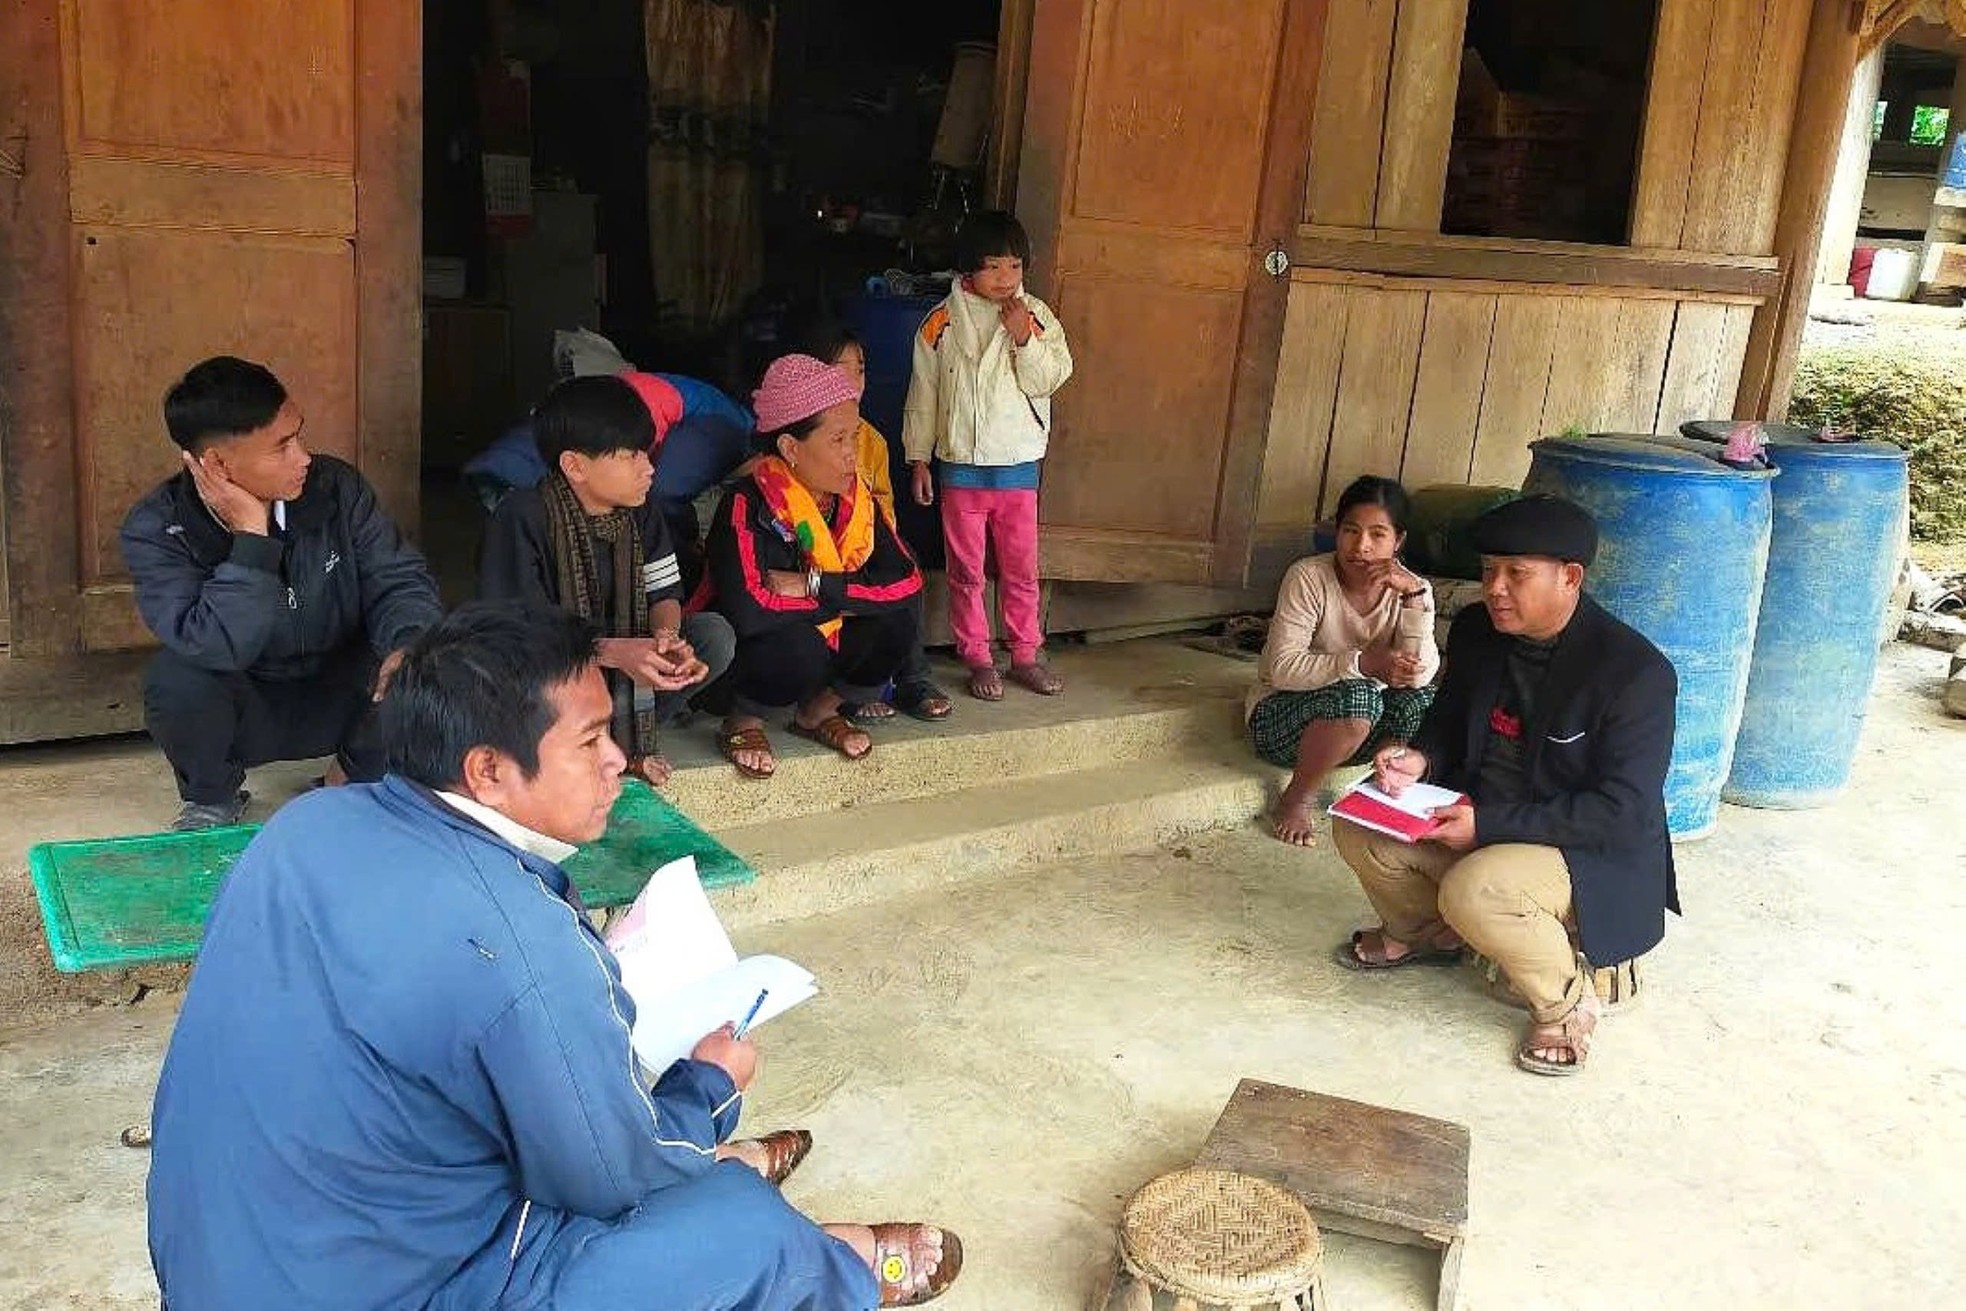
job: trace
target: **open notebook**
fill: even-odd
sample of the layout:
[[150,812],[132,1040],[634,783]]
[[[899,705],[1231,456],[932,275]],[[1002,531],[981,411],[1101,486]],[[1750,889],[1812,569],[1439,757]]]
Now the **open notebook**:
[[1341,794],[1328,810],[1334,816],[1409,843],[1423,840],[1440,827],[1440,822],[1431,817],[1432,810],[1468,801],[1464,794],[1445,788],[1418,782],[1408,785],[1396,799],[1376,787],[1368,777]]
[[743,1022],[763,992],[766,998],[749,1022],[753,1028],[816,994],[817,986],[813,974],[785,958],[763,955],[740,959],[698,880],[694,857],[683,857],[657,869],[627,912],[610,927],[605,937],[619,964],[623,983],[635,1003],[637,1016],[631,1040],[638,1059],[654,1074],[687,1056],[699,1040],[722,1025]]

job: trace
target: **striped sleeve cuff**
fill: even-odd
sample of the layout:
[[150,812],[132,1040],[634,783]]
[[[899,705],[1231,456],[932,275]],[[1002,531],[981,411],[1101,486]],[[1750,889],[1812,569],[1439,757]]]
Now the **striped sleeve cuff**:
[[670,554],[643,564],[642,573],[643,591],[652,593],[680,586],[682,579],[679,565],[675,556]]

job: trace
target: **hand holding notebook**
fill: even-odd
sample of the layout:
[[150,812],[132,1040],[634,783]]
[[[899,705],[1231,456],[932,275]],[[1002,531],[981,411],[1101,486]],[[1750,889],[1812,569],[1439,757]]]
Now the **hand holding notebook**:
[[604,939],[618,960],[623,984],[637,1008],[631,1043],[639,1060],[655,1075],[686,1056],[705,1035],[727,1024],[749,1030],[816,994],[815,977],[798,965],[777,956],[761,955],[740,960],[700,884],[692,856],[658,868],[628,912],[610,928]]
[[1330,806],[1329,814],[1410,844],[1426,839],[1441,827],[1441,822],[1433,817],[1433,812],[1454,805],[1467,804],[1468,798],[1463,793],[1422,782],[1409,783],[1396,798],[1377,787],[1370,777],[1352,786]]

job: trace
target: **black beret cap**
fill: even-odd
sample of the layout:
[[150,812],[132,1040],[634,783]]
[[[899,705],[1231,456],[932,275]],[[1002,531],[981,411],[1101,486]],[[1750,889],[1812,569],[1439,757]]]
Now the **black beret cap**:
[[1538,493],[1512,501],[1480,515],[1468,526],[1468,541],[1479,554],[1499,556],[1540,556],[1589,566],[1594,558],[1599,538],[1595,520],[1584,508],[1557,496]]

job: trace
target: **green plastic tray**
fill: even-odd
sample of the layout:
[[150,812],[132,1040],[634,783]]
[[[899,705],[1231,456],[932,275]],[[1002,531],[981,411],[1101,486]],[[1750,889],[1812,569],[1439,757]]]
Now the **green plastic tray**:
[[[73,972],[194,958],[217,886],[261,827],[255,823],[203,831],[36,844],[29,852],[29,863],[54,964],[60,971]],[[738,885],[756,878],[748,865],[641,782],[629,780],[614,808],[607,833],[567,862],[566,868],[590,907],[616,906],[632,901],[655,868],[688,854],[696,858],[700,881],[708,888]]]

